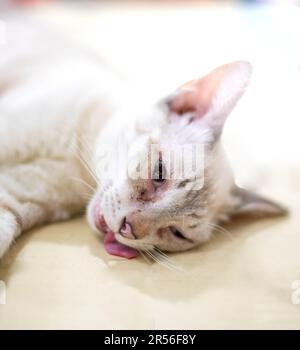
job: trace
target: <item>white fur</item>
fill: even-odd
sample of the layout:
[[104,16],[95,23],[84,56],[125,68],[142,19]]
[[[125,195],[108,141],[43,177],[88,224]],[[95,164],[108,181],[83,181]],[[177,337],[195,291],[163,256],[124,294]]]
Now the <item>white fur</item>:
[[[9,209],[21,218],[22,231],[41,223],[66,219],[77,213],[83,212],[87,201],[86,194],[92,194],[84,182],[94,186],[94,181],[81,163],[78,150],[82,149],[81,140],[88,139],[92,148],[95,137],[94,130],[98,134],[104,125],[104,120],[113,113],[117,105],[114,100],[121,85],[118,79],[93,56],[70,46],[53,37],[47,31],[39,34],[29,26],[20,26],[17,21],[10,18],[7,22],[7,44],[0,47],[0,206]],[[11,214],[4,213],[1,218],[0,233],[0,258],[17,234],[19,228],[12,225]],[[7,217],[7,226],[3,223]]]

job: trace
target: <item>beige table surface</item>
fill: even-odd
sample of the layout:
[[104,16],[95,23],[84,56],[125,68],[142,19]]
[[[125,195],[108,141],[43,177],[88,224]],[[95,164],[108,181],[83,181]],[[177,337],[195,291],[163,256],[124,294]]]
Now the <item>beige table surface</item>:
[[[299,74],[295,68],[300,55],[289,34],[297,29],[292,20],[287,20],[280,35],[274,32],[278,18],[276,12],[266,27],[264,16],[247,22],[230,9],[226,9],[224,16],[219,16],[219,9],[209,10],[193,5],[170,8],[156,6],[124,7],[122,12],[117,5],[103,7],[78,9],[56,7],[37,9],[34,14],[38,18],[53,23],[66,32],[100,51],[137,83],[147,82],[151,86],[173,86],[224,62],[243,57],[255,63],[257,72],[248,93],[231,117],[225,130],[224,141],[240,183],[254,188],[287,205],[291,211],[290,217],[249,222],[241,221],[226,227],[227,232],[216,232],[211,242],[190,252],[171,255],[172,260],[184,270],[178,273],[156,263],[148,263],[142,258],[129,261],[107,255],[100,239],[93,234],[82,217],[72,221],[39,228],[26,233],[16,243],[11,251],[0,264],[0,279],[6,283],[6,305],[0,305],[0,328],[43,329],[87,328],[120,329],[145,328],[149,329],[190,328],[300,328],[300,300],[296,298],[293,289],[300,277],[300,172],[299,103],[296,95]],[[207,25],[218,18],[219,25],[213,30]],[[231,26],[221,26],[229,20]]]

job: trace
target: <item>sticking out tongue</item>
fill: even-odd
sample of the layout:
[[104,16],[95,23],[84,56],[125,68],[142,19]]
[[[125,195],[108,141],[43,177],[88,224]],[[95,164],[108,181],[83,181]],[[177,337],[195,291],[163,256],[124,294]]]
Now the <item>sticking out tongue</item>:
[[107,232],[104,238],[104,246],[106,250],[109,254],[129,259],[134,258],[138,256],[138,251],[135,249],[124,245],[116,240],[113,232],[109,230],[107,230]]

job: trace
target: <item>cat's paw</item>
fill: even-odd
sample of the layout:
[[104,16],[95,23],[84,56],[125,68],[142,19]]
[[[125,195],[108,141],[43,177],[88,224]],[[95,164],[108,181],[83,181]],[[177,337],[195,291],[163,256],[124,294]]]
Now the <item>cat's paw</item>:
[[17,221],[15,216],[9,211],[0,209],[0,260],[9,248],[14,239],[18,234],[20,229]]

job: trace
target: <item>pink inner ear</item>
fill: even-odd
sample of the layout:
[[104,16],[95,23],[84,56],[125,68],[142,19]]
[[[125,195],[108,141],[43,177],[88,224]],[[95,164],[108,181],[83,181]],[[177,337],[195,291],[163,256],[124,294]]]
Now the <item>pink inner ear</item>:
[[195,113],[194,117],[199,118],[203,117],[208,111],[212,103],[213,99],[216,94],[218,89],[225,74],[229,67],[229,65],[225,65],[216,69],[207,75],[200,79],[191,81],[185,84],[178,89],[175,96],[169,104],[170,111],[175,113],[179,115],[190,112]]

